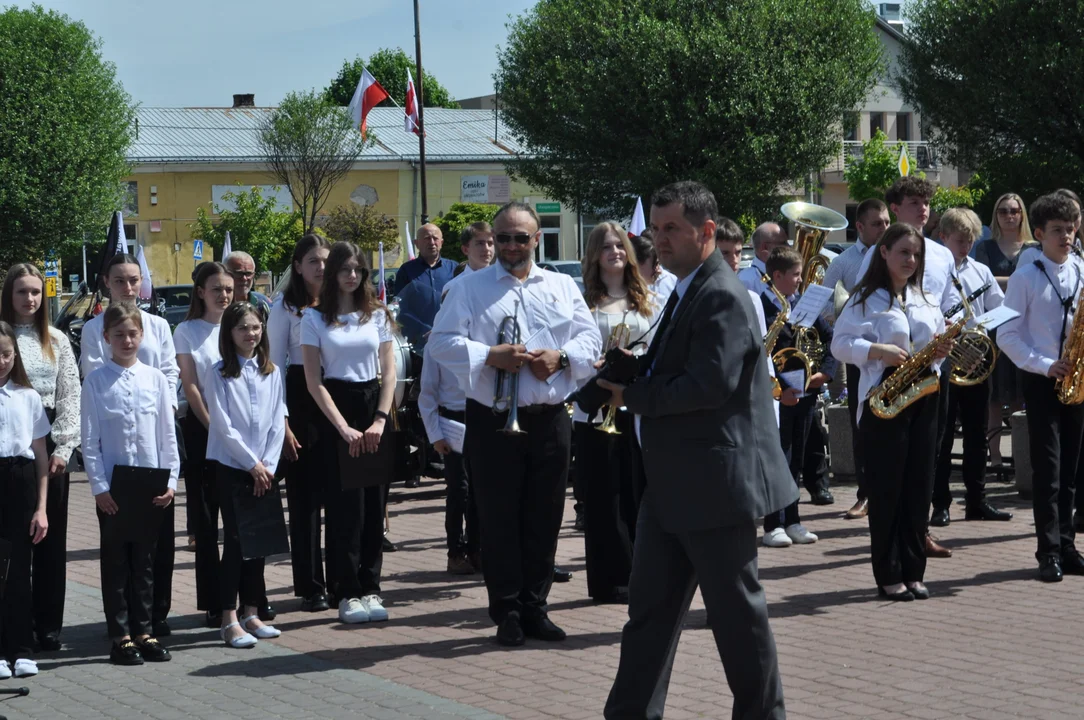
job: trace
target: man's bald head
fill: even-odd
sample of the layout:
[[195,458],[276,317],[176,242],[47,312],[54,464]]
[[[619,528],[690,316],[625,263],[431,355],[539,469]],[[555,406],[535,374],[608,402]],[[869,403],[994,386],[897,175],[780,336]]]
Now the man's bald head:
[[234,280],[234,297],[237,302],[245,301],[254,284],[255,268],[255,262],[251,255],[243,251],[232,251],[226,259],[225,264]]
[[756,257],[762,262],[766,262],[772,251],[777,247],[786,245],[788,241],[787,234],[777,222],[764,222],[755,229],[751,239]]
[[441,229],[433,223],[428,223],[419,227],[416,232],[415,241],[420,257],[427,262],[430,266],[434,266],[439,261],[440,253],[443,243],[443,238]]

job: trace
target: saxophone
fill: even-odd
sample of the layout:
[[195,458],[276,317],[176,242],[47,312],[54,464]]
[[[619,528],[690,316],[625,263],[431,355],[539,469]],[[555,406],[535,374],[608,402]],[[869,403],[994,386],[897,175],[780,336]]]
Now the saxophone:
[[[808,383],[812,375],[812,369],[810,359],[799,347],[797,342],[806,337],[801,331],[805,328],[799,328],[796,337],[796,347],[783,349],[773,355],[772,352],[782,329],[788,322],[790,310],[789,302],[775,287],[771,280],[766,274],[762,274],[762,280],[774,294],[781,305],[781,309],[774,320],[765,337],[764,343],[766,352],[774,364],[777,374],[787,369],[803,369],[806,380],[806,385],[803,392],[808,388]],[[773,397],[777,400],[781,397],[782,389],[777,376],[773,380]],[[820,351],[823,356],[823,344]]]
[[1082,289],[1077,299],[1074,321],[1070,331],[1067,336],[1061,358],[1067,360],[1071,366],[1069,375],[1056,381],[1055,385],[1059,401],[1066,405],[1077,405],[1084,402],[1084,313],[1080,312],[1081,305],[1084,301],[1084,289]]
[[786,299],[775,287],[770,277],[766,274],[762,273],[761,279],[773,293],[779,302],[781,307],[780,311],[776,316],[764,337],[763,341],[767,355],[770,357],[781,331],[788,321],[790,309],[790,305]]

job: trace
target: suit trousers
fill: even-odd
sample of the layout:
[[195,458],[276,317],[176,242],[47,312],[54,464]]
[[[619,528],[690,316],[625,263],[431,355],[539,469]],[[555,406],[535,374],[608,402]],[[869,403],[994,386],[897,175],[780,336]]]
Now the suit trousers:
[[32,601],[31,580],[31,561],[32,545],[29,533],[30,522],[38,500],[37,480],[33,461],[25,458],[0,458],[0,497],[4,498],[0,506],[0,537],[12,546],[6,582],[0,608],[0,658],[13,662],[19,658],[28,658],[32,655],[34,609]]
[[852,446],[857,488],[857,500],[867,499],[865,452],[858,426],[857,415],[858,408],[863,404],[865,399],[859,397],[860,391],[859,387],[861,376],[860,370],[857,366],[848,364],[846,368],[846,378],[848,401],[848,409],[851,423],[852,437]]
[[822,413],[816,410],[816,403],[814,397],[814,410],[811,414],[811,418],[809,430],[805,444],[803,462],[801,472],[802,484],[810,494],[821,491],[828,491],[830,487],[828,472],[828,436],[823,420]]
[[966,491],[965,500],[968,507],[977,507],[985,498],[986,455],[987,451],[986,430],[990,392],[989,380],[973,386],[949,385],[949,403],[946,429],[942,436],[938,458],[932,502],[933,510],[948,509],[953,502],[949,484],[952,470],[951,454],[954,442],[955,421],[959,419],[963,434],[963,449],[962,476]]
[[479,511],[483,573],[488,595],[490,616],[497,625],[511,612],[534,618],[545,615],[547,597],[552,583],[555,551],[563,513],[571,444],[571,421],[563,404],[518,409],[519,424],[526,434],[514,436],[499,432],[505,425],[508,413],[494,413],[489,407],[468,399],[466,413],[469,460]]
[[[294,594],[300,597],[310,597],[327,591],[326,577],[330,577],[331,552],[323,556],[321,539],[322,515],[328,478],[320,470],[317,451],[319,433],[317,427],[321,413],[307,390],[302,366],[294,365],[288,369],[286,377],[286,395],[290,427],[301,446],[297,460],[286,464],[285,470]],[[325,562],[328,570],[325,576]]]
[[868,507],[873,573],[878,586],[922,581],[926,566],[925,543],[934,478],[937,431],[938,396],[927,396],[918,400],[892,419],[877,418],[865,402],[860,423],[861,439],[871,460],[867,477]]
[[1032,468],[1032,503],[1038,544],[1036,558],[1057,557],[1075,552],[1075,534],[1072,515],[1074,507],[1075,482],[1084,425],[1084,405],[1063,405],[1057,398],[1054,379],[1026,372],[1023,375],[1023,388],[1029,436],[1029,446]]
[[219,609],[221,593],[220,587],[219,524],[219,498],[213,464],[206,459],[208,431],[193,413],[189,412],[182,421],[182,431],[187,452],[185,481],[187,514],[191,519],[191,528],[196,541],[195,560],[196,604],[199,610],[215,612]]
[[251,486],[249,473],[215,462],[213,466],[219,497],[223,499],[221,507],[224,541],[220,569],[221,599],[219,609],[225,612],[238,608],[238,595],[242,606],[258,607],[263,603],[266,592],[264,573],[264,558],[243,558],[238,529],[238,520],[232,497],[232,485]]
[[[806,455],[806,446],[813,427],[817,396],[805,396],[800,399],[795,406],[780,406],[780,442],[795,485],[799,484]],[[800,522],[798,500],[785,508],[764,518],[764,531],[769,532],[779,527],[786,527]]]
[[[49,478],[46,510],[49,524],[48,534],[39,544],[32,546],[32,581],[34,630],[39,637],[47,635],[58,635],[62,629],[66,589],[66,533],[67,529],[70,474],[66,472]],[[47,437],[47,452],[51,455],[55,448],[51,435]],[[51,422],[55,420],[55,411],[47,408],[46,412]]]
[[109,636],[115,641],[127,635],[135,636],[152,634],[152,610],[154,595],[154,565],[158,536],[144,542],[128,542],[117,539],[113,531],[114,517],[97,510],[101,540],[100,559],[103,603]]
[[769,622],[766,599],[758,577],[756,528],[754,522],[695,531],[671,532],[664,530],[653,508],[651,495],[660,490],[649,487],[640,508],[629,595],[629,619],[622,632],[619,668],[603,714],[608,720],[662,719],[673,663],[684,620],[698,582],[707,610],[707,615],[734,700],[731,717],[737,720],[785,719],[785,710],[774,639]]
[[[449,556],[476,553],[479,549],[478,513],[475,494],[472,489],[470,475],[465,454],[451,452],[444,456],[444,473],[447,486],[445,525]],[[464,411],[453,411],[442,407],[438,409],[441,416],[459,422],[464,422],[465,415]]]

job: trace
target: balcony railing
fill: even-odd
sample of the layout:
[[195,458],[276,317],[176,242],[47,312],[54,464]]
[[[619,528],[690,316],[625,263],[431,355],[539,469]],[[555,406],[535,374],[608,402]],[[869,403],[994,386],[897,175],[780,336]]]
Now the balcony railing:
[[[923,141],[908,141],[903,143],[907,146],[907,154],[913,170],[928,171],[939,171],[942,165],[935,148],[930,143]],[[840,153],[829,163],[824,172],[843,172],[848,163],[862,158],[864,144],[860,141],[843,141]],[[886,146],[892,148],[895,153],[898,146],[897,141],[887,141]]]

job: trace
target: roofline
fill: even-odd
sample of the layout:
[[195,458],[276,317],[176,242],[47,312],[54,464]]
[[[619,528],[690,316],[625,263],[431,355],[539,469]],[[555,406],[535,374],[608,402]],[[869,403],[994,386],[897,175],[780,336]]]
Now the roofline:
[[889,35],[902,42],[907,42],[907,37],[890,24],[879,15],[875,15],[876,19],[876,24]]

